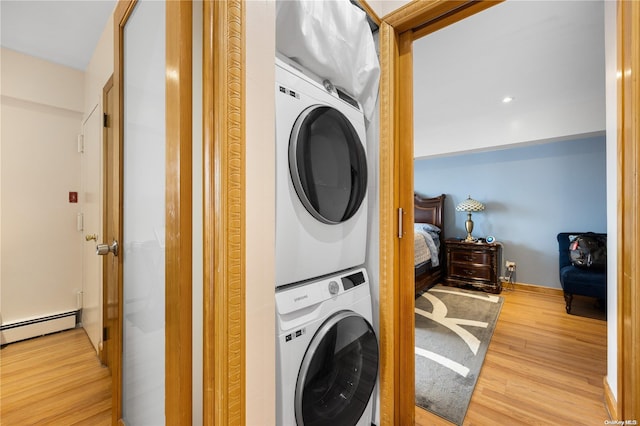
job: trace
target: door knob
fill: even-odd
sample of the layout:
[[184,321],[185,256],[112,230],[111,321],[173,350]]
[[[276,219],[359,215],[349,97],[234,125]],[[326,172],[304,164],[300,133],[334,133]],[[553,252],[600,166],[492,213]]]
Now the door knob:
[[90,241],[92,240],[97,242],[97,234],[89,234],[85,235],[85,241]]
[[113,240],[113,241],[110,245],[106,244],[98,244],[96,247],[96,254],[99,255],[106,255],[110,252],[114,254],[114,256],[118,256],[118,248],[119,246],[117,240]]

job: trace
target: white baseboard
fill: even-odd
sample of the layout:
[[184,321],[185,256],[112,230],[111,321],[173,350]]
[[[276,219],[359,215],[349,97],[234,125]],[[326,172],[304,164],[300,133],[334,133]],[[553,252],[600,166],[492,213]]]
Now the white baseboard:
[[77,310],[69,312],[55,315],[23,321],[19,321],[7,324],[2,324],[0,331],[0,344],[4,345],[23,340],[73,328],[76,326],[76,318]]

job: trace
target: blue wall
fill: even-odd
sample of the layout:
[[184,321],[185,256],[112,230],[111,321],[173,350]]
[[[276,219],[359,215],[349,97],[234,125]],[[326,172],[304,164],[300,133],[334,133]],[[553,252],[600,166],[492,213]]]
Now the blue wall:
[[415,192],[430,197],[443,193],[447,195],[445,207],[446,237],[464,237],[466,213],[455,211],[455,206],[469,195],[485,205],[485,211],[473,214],[475,237],[493,236],[503,244],[503,274],[505,260],[515,261],[517,265],[516,282],[560,288],[558,273],[557,233],[579,231],[606,232],[606,181],[605,136],[557,142],[478,153],[466,154],[429,159],[415,160]]

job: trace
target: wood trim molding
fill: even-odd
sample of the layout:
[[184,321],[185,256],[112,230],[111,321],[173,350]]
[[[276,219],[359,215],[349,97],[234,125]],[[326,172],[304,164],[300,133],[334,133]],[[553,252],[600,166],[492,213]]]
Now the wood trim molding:
[[423,1],[412,1],[388,14],[383,17],[383,20],[393,27],[396,32],[399,33],[410,30],[443,15],[452,10],[458,9],[469,2],[466,0],[427,0]]
[[607,376],[604,376],[603,379],[604,399],[605,407],[609,415],[609,419],[618,419],[617,410],[617,403],[612,391],[609,385],[607,380]]
[[[114,96],[112,90],[114,87],[114,77],[112,73],[102,90],[102,109],[103,117],[107,117],[107,124],[103,123],[102,130],[102,159],[101,163],[102,171],[102,201],[104,208],[102,212],[102,228],[101,235],[109,235],[109,220],[113,213],[113,209],[109,209],[109,200],[114,196],[108,192],[110,186],[108,182],[111,176],[109,172],[113,173],[113,169],[108,170],[108,166],[113,166],[112,162],[108,158],[108,145],[113,146],[114,139],[113,132],[113,124],[115,108],[113,104]],[[117,310],[118,304],[116,290],[108,280],[111,272],[106,265],[107,259],[103,258],[102,277],[102,313],[103,329],[107,329],[112,335],[111,339],[108,338],[103,340],[103,346],[100,352],[100,361],[112,371],[113,347],[113,335],[114,331],[117,327],[116,319],[118,314],[112,310]]]
[[[526,291],[534,293],[548,294],[558,296],[563,296],[563,290],[558,288],[547,287],[536,285],[520,283],[514,283],[513,285],[515,290],[522,291]],[[503,284],[503,290],[506,285],[511,285],[509,284]]]
[[165,95],[166,115],[166,181],[165,196],[166,204],[165,229],[165,377],[165,417],[167,424],[192,424],[192,312],[192,39],[192,1],[168,1],[166,5],[166,91]]
[[[166,202],[165,323],[165,370],[165,415],[168,422],[174,424],[190,424],[192,416],[191,406],[192,402],[192,332],[191,328],[192,314],[192,257],[191,253],[192,227],[191,151],[192,133],[192,79],[191,75],[192,15],[191,2],[167,2],[166,17],[166,67],[173,72],[166,72]],[[119,166],[119,193],[123,194],[123,133],[124,87],[122,78],[123,74],[124,28],[137,1],[121,1],[117,4],[114,14],[114,114],[113,118],[114,138]],[[123,292],[122,257],[117,257],[120,263],[118,285],[118,314],[116,335],[113,340],[115,354],[112,369],[113,388],[112,395],[112,413],[113,424],[123,424],[122,415]],[[119,223],[122,223],[122,201],[119,205]]]
[[640,335],[640,321],[640,272],[636,264],[640,253],[638,240],[640,236],[640,177],[637,172],[640,165],[640,150],[637,145],[640,138],[640,64],[640,3],[635,1],[617,1],[617,23],[618,97],[617,101],[618,175],[618,255],[617,276],[618,308],[617,327],[618,331],[617,374],[618,385],[617,396],[617,415],[619,420],[637,420],[640,415]]
[[245,21],[242,0],[219,1],[205,0],[204,5],[203,109],[204,161],[204,292],[203,420],[204,424],[244,424],[245,420],[245,238],[244,230],[245,216],[245,74]]
[[[618,249],[618,373],[617,416],[629,420],[640,416],[640,348],[637,344],[640,319],[640,292],[638,284],[640,272],[634,265],[638,256],[639,224],[640,210],[638,193],[640,184],[637,170],[640,163],[640,151],[637,146],[640,133],[640,79],[631,77],[640,73],[640,3],[618,0],[618,55],[620,74],[618,96],[618,165],[618,233],[620,237]],[[382,370],[381,375],[381,394],[384,399],[381,406],[381,417],[385,425],[397,415],[396,411],[406,409],[399,403],[399,384],[414,379],[406,374],[406,368],[398,364],[390,364],[385,357],[393,358],[396,354],[390,349],[396,342],[390,332],[399,320],[396,297],[403,298],[393,288],[403,285],[391,272],[402,267],[402,256],[409,256],[403,252],[394,258],[395,246],[390,239],[396,224],[388,218],[394,214],[393,195],[395,175],[384,161],[394,161],[401,165],[410,159],[386,159],[390,154],[404,155],[397,145],[405,142],[396,134],[398,124],[390,116],[402,107],[397,104],[407,101],[384,85],[393,86],[392,80],[403,74],[400,48],[390,48],[406,31],[412,31],[414,40],[452,23],[499,3],[495,1],[462,1],[429,0],[412,2],[383,18],[381,36],[381,163],[380,179],[381,191],[380,255],[381,265],[380,288]],[[413,181],[401,180],[399,188],[413,187]],[[385,370],[393,367],[393,373]]]
[[[124,101],[123,70],[124,44],[123,35],[124,27],[137,1],[119,0],[114,13],[114,103],[113,125],[114,149],[114,162],[117,162],[117,175],[118,187],[117,194],[121,198],[113,203],[117,208],[117,212],[113,212],[114,218],[117,223],[114,227],[118,230],[117,240],[122,242],[122,231],[123,211],[122,207],[123,181],[123,141],[124,131],[123,124]],[[112,360],[112,424],[122,424],[122,367],[123,345],[123,257],[118,255],[117,301],[115,325],[113,332],[111,353],[115,355]]]
[[437,30],[445,27],[499,3],[505,0],[427,0],[425,1],[413,1],[385,16],[383,20],[390,24],[398,34],[411,30],[414,34],[414,40]]
[[421,25],[413,29],[415,40],[427,35],[475,14],[504,1],[504,0],[486,0],[482,1],[470,1],[465,3],[464,5],[457,9],[446,12],[440,16],[434,17],[428,22]]
[[[414,148],[413,129],[413,56],[412,52],[413,36],[412,31],[407,31],[399,35],[398,44],[398,68],[396,72],[396,90],[400,101],[397,106],[396,124],[398,129],[398,138],[395,144],[397,168],[394,187],[397,195],[397,205],[403,209],[404,232],[399,241],[399,277],[396,283],[398,287],[397,318],[399,328],[395,345],[398,349],[400,386],[399,411],[400,425],[414,424],[415,408],[415,295],[414,252],[413,225],[414,219],[413,152]],[[405,184],[411,182],[410,186]]]
[[396,330],[398,326],[395,311],[397,289],[395,285],[397,273],[394,267],[397,252],[396,223],[396,214],[393,183],[395,160],[393,139],[395,139],[396,128],[394,120],[395,76],[395,63],[398,55],[395,30],[383,21],[380,26],[379,34],[381,74],[380,81],[380,151],[379,155],[380,171],[380,254],[379,287],[380,323],[379,327],[380,345],[380,416],[381,426],[391,426],[399,423],[396,419],[397,393],[396,389],[399,383],[397,364],[397,353],[394,343]]
[[405,213],[404,222],[409,224],[413,217],[413,129],[412,102],[413,95],[412,58],[412,42],[420,36],[467,17],[498,3],[494,1],[477,2],[440,0],[415,1],[384,17],[380,27],[380,55],[381,71],[380,94],[380,336],[381,370],[380,377],[381,425],[413,424],[415,415],[413,322],[414,300],[413,245],[407,238],[399,239],[397,235],[397,208],[402,207]]

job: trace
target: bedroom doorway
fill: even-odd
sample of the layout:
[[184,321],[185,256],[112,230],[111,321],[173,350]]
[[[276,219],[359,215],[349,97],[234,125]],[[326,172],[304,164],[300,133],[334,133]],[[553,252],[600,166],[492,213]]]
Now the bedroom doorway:
[[[411,242],[397,233],[396,223],[400,223],[399,215],[409,224],[413,218],[413,133],[412,42],[416,39],[493,6],[497,2],[447,2],[427,5],[415,2],[385,17],[380,31],[380,47],[382,68],[381,85],[381,162],[380,297],[381,305],[390,315],[381,322],[381,345],[383,363],[381,377],[382,420],[397,424],[412,424],[414,419],[414,400],[413,271],[413,248]],[[630,260],[638,256],[638,197],[626,197],[625,206],[618,206],[618,215],[629,231],[624,245],[619,245],[620,256],[628,261],[619,262],[618,279],[618,402],[614,409],[620,418],[633,418],[638,415],[638,403],[631,398],[636,395],[640,370],[636,348],[631,346],[631,337],[637,333],[640,294],[637,290],[638,272],[632,269]],[[619,134],[619,158],[627,160],[620,172],[619,198],[638,190],[638,183],[635,175],[640,159],[632,145],[640,133],[639,123],[629,119],[638,113],[638,106],[630,101],[639,94],[638,81],[629,80],[620,87],[617,109],[620,116],[630,118],[624,122],[629,128]],[[625,55],[622,60],[629,72],[637,73],[640,54],[637,44],[633,45],[631,40],[638,37],[639,7],[631,2],[618,2],[618,42]],[[632,326],[622,328],[624,321]],[[624,288],[620,282],[624,274]]]

